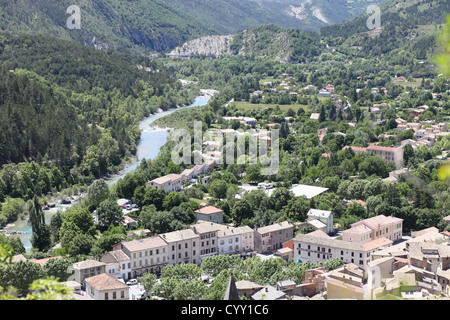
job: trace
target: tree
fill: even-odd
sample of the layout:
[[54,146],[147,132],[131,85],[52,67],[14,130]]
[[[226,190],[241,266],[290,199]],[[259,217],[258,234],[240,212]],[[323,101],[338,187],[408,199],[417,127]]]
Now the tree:
[[202,272],[207,275],[214,278],[218,276],[223,270],[228,270],[236,268],[241,265],[242,262],[238,256],[218,255],[202,259],[201,268]]
[[45,274],[42,268],[39,264],[29,261],[18,261],[18,262],[10,264],[0,266],[0,286],[6,288],[12,286],[18,290],[19,295],[24,296],[29,292],[29,288],[33,281],[43,278]]
[[231,215],[236,225],[240,225],[243,219],[251,219],[254,215],[250,203],[245,199],[239,199],[234,205],[232,210]]
[[62,257],[64,258],[54,258],[49,260],[44,264],[43,269],[45,273],[48,277],[53,277],[60,281],[61,282],[67,281],[67,279],[72,275],[68,272],[70,265],[71,267],[73,263],[70,259]]
[[167,195],[164,189],[158,189],[150,186],[146,188],[145,192],[144,197],[141,202],[141,207],[145,206],[154,205],[158,211],[163,210],[163,203],[164,199]]
[[115,201],[111,200],[106,200],[101,202],[97,210],[97,215],[98,223],[102,229],[108,229],[111,225],[116,226],[121,225],[124,221],[124,216],[121,208]]
[[110,194],[109,188],[107,184],[103,179],[99,179],[99,180],[94,181],[89,187],[87,191],[86,201],[87,205],[91,211],[95,210],[99,205],[100,203],[108,198]]
[[288,204],[283,208],[283,210],[291,220],[296,221],[305,221],[307,217],[307,215],[310,209],[310,201],[304,196],[300,196],[302,197],[295,197],[289,200]]
[[189,200],[187,196],[183,193],[177,192],[172,192],[165,197],[163,203],[163,208],[166,210],[170,210],[174,207],[180,206],[183,202],[188,202]]
[[225,199],[227,195],[228,185],[224,180],[214,179],[211,183],[209,187],[209,192],[211,196],[217,199]]
[[32,201],[32,202],[28,204],[28,210],[30,218],[30,222],[32,229],[33,234],[31,240],[32,246],[40,251],[47,251],[51,246],[51,237],[50,226],[46,225],[45,218],[42,208],[37,197],[35,196]]
[[139,282],[144,286],[145,291],[146,291],[148,296],[151,296],[152,291],[154,287],[157,282],[157,275],[149,273],[145,273],[144,275],[138,278]]

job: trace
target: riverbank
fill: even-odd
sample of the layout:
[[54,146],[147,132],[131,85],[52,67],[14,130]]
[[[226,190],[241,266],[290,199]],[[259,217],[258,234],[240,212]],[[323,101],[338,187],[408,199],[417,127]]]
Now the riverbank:
[[[131,159],[125,163],[124,168],[115,174],[111,174],[103,178],[107,183],[111,188],[118,181],[129,173],[133,172],[139,165],[143,159],[155,159],[159,154],[161,147],[165,145],[169,136],[169,132],[165,129],[155,128],[152,125],[153,122],[160,118],[182,109],[196,107],[206,105],[211,97],[204,95],[197,97],[191,105],[177,108],[173,108],[163,111],[154,113],[147,118],[140,121],[139,126],[141,130],[141,138],[137,148],[136,155]],[[64,194],[64,192],[52,195],[46,202],[56,204],[45,211],[45,218],[47,223],[50,223],[52,216],[59,210],[64,211],[80,201],[85,197],[87,188],[83,186],[80,193],[76,194]],[[16,222],[7,230],[12,231],[18,231],[20,232],[9,236],[19,237],[28,253],[31,249],[31,239],[32,231],[27,219],[22,219]],[[60,200],[64,199],[64,195],[67,204],[63,204]]]

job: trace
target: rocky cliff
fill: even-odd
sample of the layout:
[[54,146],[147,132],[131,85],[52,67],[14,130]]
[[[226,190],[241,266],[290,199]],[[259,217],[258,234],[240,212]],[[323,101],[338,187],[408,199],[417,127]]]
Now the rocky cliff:
[[214,56],[218,57],[227,54],[231,54],[230,47],[233,40],[233,35],[229,35],[225,36],[207,36],[192,40],[185,43],[181,46],[174,49],[169,55],[173,57],[180,57],[205,56],[209,57]]

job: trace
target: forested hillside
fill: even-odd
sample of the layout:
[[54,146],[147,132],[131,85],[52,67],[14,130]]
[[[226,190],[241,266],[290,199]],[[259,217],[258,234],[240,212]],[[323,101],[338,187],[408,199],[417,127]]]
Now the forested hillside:
[[73,185],[87,183],[108,173],[116,172],[135,152],[140,136],[138,120],[158,110],[192,102],[195,94],[184,90],[174,74],[166,68],[142,57],[132,56],[111,51],[103,52],[68,41],[58,40],[36,36],[25,36],[1,35],[0,40],[0,62],[1,66],[0,92],[0,165],[5,165],[0,176],[0,197],[9,196],[28,198],[35,194],[41,194]]
[[[313,1],[308,0],[300,1],[285,0],[281,1],[268,0],[264,1],[242,0],[136,0],[132,1],[114,0],[87,0],[78,4],[68,0],[36,0],[31,2],[26,0],[0,0],[0,31],[40,35],[74,41],[103,50],[112,49],[134,53],[147,53],[168,51],[185,42],[206,35],[220,35],[233,34],[250,27],[273,23],[286,28],[298,28],[304,30],[316,30],[325,25],[337,23],[363,13],[369,4],[380,3],[385,0],[367,0],[351,1],[347,0],[331,1],[327,0]],[[69,30],[65,24],[70,15],[65,10],[73,4],[79,5],[81,12],[81,30]]]

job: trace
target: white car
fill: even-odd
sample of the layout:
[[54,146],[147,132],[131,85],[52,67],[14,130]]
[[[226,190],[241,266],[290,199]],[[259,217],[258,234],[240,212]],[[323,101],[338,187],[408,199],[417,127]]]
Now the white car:
[[131,279],[133,280],[129,280],[126,284],[130,286],[132,285],[136,285],[138,284],[138,280],[136,279]]

